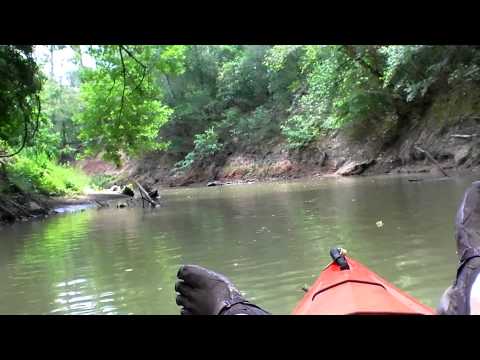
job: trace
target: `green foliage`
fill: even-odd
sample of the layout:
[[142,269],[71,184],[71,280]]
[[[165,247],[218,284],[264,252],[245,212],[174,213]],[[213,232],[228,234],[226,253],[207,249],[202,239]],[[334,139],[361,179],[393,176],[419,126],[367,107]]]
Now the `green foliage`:
[[218,151],[223,147],[219,142],[218,135],[212,127],[203,133],[195,135],[195,139],[194,142],[195,146],[194,151],[201,157],[206,157],[214,155]]
[[318,125],[316,122],[314,117],[307,117],[302,114],[298,114],[288,118],[281,126],[282,133],[288,141],[288,147],[294,149],[303,147],[312,141],[317,137],[320,132]]
[[271,73],[264,59],[271,46],[207,46],[193,45],[186,50],[185,71],[179,76],[165,77],[163,82],[167,95],[168,103],[174,110],[171,120],[161,131],[162,136],[171,140],[171,146],[168,151],[185,156],[183,164],[191,165],[197,157],[197,153],[205,153],[201,148],[203,134],[213,127],[218,135],[219,143],[229,143],[236,138],[241,138],[240,143],[254,145],[266,138],[276,136],[280,133],[279,121],[275,115],[280,108],[288,108],[291,91],[288,87],[296,80],[298,86],[298,79],[295,60],[287,61],[288,69],[278,74]]
[[184,169],[189,167],[196,161],[198,161],[214,155],[223,148],[223,144],[219,143],[218,133],[212,128],[211,128],[200,134],[195,135],[194,146],[195,144],[194,150],[187,154],[187,155],[183,161],[177,163],[177,168]]
[[234,111],[228,113],[225,123],[230,125],[229,135],[239,138],[245,144],[252,145],[257,144],[264,140],[271,138],[279,134],[280,130],[276,121],[272,113],[272,109],[270,109],[265,106],[260,106],[250,113],[243,114]]
[[[36,142],[29,139],[26,145],[51,159],[65,159],[79,153],[89,156],[102,152],[105,158],[120,165],[120,154],[136,156],[149,151],[167,151],[180,161],[177,166],[185,169],[195,163],[200,164],[227,148],[254,147],[269,140],[283,136],[291,149],[304,147],[332,129],[346,128],[365,137],[385,128],[389,118],[388,128],[397,129],[395,122],[405,118],[406,105],[427,101],[433,93],[470,82],[480,82],[480,48],[473,46],[432,46],[418,45],[396,46],[362,45],[285,45],[278,46],[252,45],[140,46],[90,46],[87,51],[95,60],[95,68],[81,67],[81,72],[72,74],[72,79],[80,83],[80,92],[75,87],[61,85],[50,79],[45,82],[41,94],[42,108]],[[3,149],[13,149],[22,142],[25,118],[31,135],[35,129],[34,117],[41,78],[31,56],[31,47],[0,46],[0,104],[0,139]],[[72,45],[80,65],[82,48]],[[109,179],[99,178],[94,181],[99,186],[105,186]],[[34,163],[20,167],[26,175]],[[49,46],[53,54],[55,46]]]
[[84,142],[86,155],[91,155],[104,150],[105,159],[120,164],[120,155],[122,151],[130,155],[138,155],[144,152],[166,148],[169,143],[158,139],[158,131],[169,119],[172,113],[171,109],[162,103],[163,91],[156,84],[156,76],[160,73],[168,74],[172,73],[179,74],[184,70],[181,64],[185,47],[161,46],[139,46],[127,48],[128,52],[119,46],[90,47],[90,54],[96,58],[96,69],[83,69],[82,74],[81,98],[83,102],[83,109],[75,119],[80,129],[79,138]]
[[7,171],[9,179],[22,190],[27,192],[32,191],[46,194],[63,195],[79,193],[83,191],[89,184],[89,178],[79,170],[74,168],[62,165],[58,165],[56,159],[52,159],[45,152],[35,152],[31,150],[26,150],[25,152],[17,156],[7,164]]
[[230,61],[223,63],[218,75],[219,97],[225,102],[227,106],[236,106],[246,110],[250,110],[262,104],[266,101],[268,94],[268,84],[267,69],[264,63],[264,57],[269,48],[268,46],[245,46],[239,54],[235,58]]
[[0,154],[7,154],[12,152],[12,150],[9,145],[7,141],[0,139]]
[[[5,121],[0,122],[0,132],[5,131],[9,133],[1,135],[1,153],[13,153],[23,141],[25,121],[28,129],[25,149],[13,158],[9,158],[6,167],[9,180],[22,190],[28,192],[39,192],[47,194],[63,195],[81,192],[89,184],[89,178],[78,170],[66,166],[58,165],[58,159],[73,152],[72,144],[76,137],[76,129],[73,124],[72,119],[74,113],[78,112],[78,98],[75,89],[61,85],[56,82],[41,75],[38,67],[33,59],[30,46],[23,49],[2,46],[0,50],[0,57],[8,55],[4,64],[10,73],[7,79],[1,84],[8,88],[10,80],[15,86],[15,90],[9,89],[7,93],[9,97],[2,93],[0,102],[6,103]],[[40,82],[43,82],[40,93]],[[40,100],[41,108],[36,99]]]
[[185,70],[184,64],[186,59],[186,53],[187,47],[183,45],[177,45],[171,46],[155,47],[151,46],[145,49],[145,55],[147,62],[151,57],[153,61],[152,65],[154,69],[164,74],[182,74]]
[[0,140],[4,140],[16,150],[24,142],[25,123],[27,127],[27,142],[35,132],[36,124],[36,112],[38,105],[36,97],[41,87],[41,79],[38,72],[38,68],[32,56],[32,46],[28,45],[21,46],[5,45],[0,45]]
[[423,97],[435,79],[435,76],[428,76],[427,63],[420,64],[417,60],[421,55],[429,52],[426,46],[419,45],[417,46],[384,46],[379,50],[386,58],[386,64],[384,72],[384,87],[390,86],[396,92],[403,96],[408,103],[419,97]]
[[392,110],[392,101],[388,90],[383,88],[380,78],[383,60],[376,50],[368,47],[334,46],[307,46],[299,60],[301,70],[306,76],[307,91],[301,94],[291,110],[291,115],[282,126],[282,132],[285,136],[290,146],[295,148],[304,146],[316,138],[323,130],[336,129],[355,122],[361,122],[373,117],[380,118]]
[[35,146],[38,151],[47,153],[49,156],[59,158],[73,158],[73,156],[78,150],[81,144],[78,138],[79,132],[79,128],[74,122],[73,118],[80,110],[80,101],[78,89],[68,86],[61,85],[54,80],[48,78],[45,82],[41,92],[42,110],[41,125],[36,136]]
[[285,67],[287,60],[292,54],[296,52],[296,50],[304,48],[303,46],[299,45],[278,45],[272,47],[268,52],[265,57],[264,64],[271,70],[277,72],[281,70]]
[[436,84],[448,82],[451,86],[466,81],[480,81],[479,69],[480,59],[480,53],[478,47],[464,46],[439,46],[411,45],[409,46],[384,46],[378,51],[386,57],[386,64],[384,74],[385,87],[391,87],[393,92],[399,95],[408,103],[425,97],[428,91]]
[[114,182],[116,178],[115,176],[111,175],[98,174],[91,177],[90,182],[91,185],[98,190],[101,190],[111,186]]
[[[166,90],[166,101],[174,110],[171,120],[161,130],[161,136],[172,141],[168,151],[175,154],[184,155],[193,151],[195,135],[201,134],[214,125],[222,138],[226,136],[230,125],[228,118],[229,111],[250,111],[255,109],[255,104],[263,101],[261,93],[266,91],[266,86],[259,83],[256,71],[251,71],[258,63],[260,72],[267,69],[261,64],[263,47],[193,45],[188,47],[185,53],[185,70],[182,74],[175,76],[163,76],[161,84]],[[193,153],[187,157],[192,160]],[[266,78],[266,73],[261,76]]]
[[385,100],[380,85],[368,71],[360,65],[340,48],[332,46],[321,48],[314,62],[314,67],[308,77],[309,93],[306,97],[307,108],[315,103],[311,97],[317,98],[317,113],[324,128],[337,128],[354,120],[361,120],[366,116],[380,110],[381,106],[375,105]]
[[46,154],[52,157],[58,157],[60,154],[60,148],[61,138],[60,134],[56,129],[51,119],[42,116],[41,120],[41,124],[37,133],[35,141],[35,150]]
[[264,62],[268,69],[269,84],[268,85],[269,91],[272,95],[272,99],[274,103],[280,103],[288,107],[292,100],[293,94],[301,89],[305,79],[305,75],[302,69],[301,59],[305,56],[306,47],[297,45],[282,45],[280,46],[273,46],[266,54]]
[[450,84],[458,83],[462,81],[471,82],[480,82],[480,60],[477,55],[476,61],[469,64],[462,64],[450,74],[448,80]]

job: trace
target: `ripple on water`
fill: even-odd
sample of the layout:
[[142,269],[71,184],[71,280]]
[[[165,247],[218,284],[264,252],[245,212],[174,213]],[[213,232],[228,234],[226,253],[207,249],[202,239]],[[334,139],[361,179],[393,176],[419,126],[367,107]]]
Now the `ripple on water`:
[[[456,207],[468,181],[407,184],[392,178],[374,182],[357,179],[325,179],[310,183],[300,183],[239,186],[212,192],[210,188],[164,190],[164,201],[168,205],[156,211],[105,209],[55,217],[37,223],[25,224],[3,230],[0,245],[0,313],[105,314],[178,314],[173,288],[177,269],[181,263],[196,263],[219,271],[230,277],[247,296],[274,313],[289,313],[304,294],[299,287],[311,284],[329,261],[328,248],[337,245],[346,247],[350,255],[398,286],[430,305],[435,305],[441,293],[453,278],[457,262],[451,228]],[[385,225],[381,230],[374,225],[380,218]]]

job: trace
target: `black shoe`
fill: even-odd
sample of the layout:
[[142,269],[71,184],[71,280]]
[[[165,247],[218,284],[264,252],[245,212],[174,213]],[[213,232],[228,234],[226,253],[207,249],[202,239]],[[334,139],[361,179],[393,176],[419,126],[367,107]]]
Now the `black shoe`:
[[196,265],[185,265],[180,268],[177,274],[178,280],[175,285],[175,289],[178,293],[176,300],[177,305],[182,306],[181,315],[222,315],[238,314],[253,315],[262,315],[269,314],[255,305],[248,302],[241,294],[229,279],[222,275]]

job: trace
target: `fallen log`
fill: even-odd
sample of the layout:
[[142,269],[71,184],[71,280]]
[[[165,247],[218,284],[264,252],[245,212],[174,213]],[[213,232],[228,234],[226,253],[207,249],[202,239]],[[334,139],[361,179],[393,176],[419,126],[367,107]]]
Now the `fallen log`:
[[107,206],[103,204],[99,201],[95,199],[94,201],[100,206],[100,208],[106,207]]
[[0,210],[1,210],[9,215],[10,215],[11,218],[16,218],[16,215],[7,208],[5,207],[0,203]]
[[147,191],[134,179],[133,180],[139,189],[140,191],[141,197],[142,195],[142,200],[144,200],[144,195],[145,197],[145,201],[147,201],[154,207],[158,206],[157,205],[151,198]]
[[337,175],[346,176],[355,175],[359,175],[365,171],[368,167],[374,163],[374,160],[369,160],[365,161],[350,161],[343,164],[335,173]]
[[158,190],[156,190],[149,193],[149,194],[152,199],[155,199],[159,197],[159,195]]
[[470,139],[477,136],[477,134],[470,134],[472,135],[464,134],[453,134],[449,136],[455,138]]
[[207,187],[218,186],[222,186],[225,184],[219,181],[211,181],[213,182],[208,182],[207,185]]
[[420,152],[425,154],[428,159],[434,164],[445,177],[449,177],[449,176],[440,165],[434,158],[430,153],[425,150],[424,150],[418,146],[414,146],[415,149]]
[[33,215],[23,207],[12,200],[7,198],[6,198],[2,200],[6,202],[7,202],[14,206],[15,208],[19,209],[21,213],[25,216],[29,217]]

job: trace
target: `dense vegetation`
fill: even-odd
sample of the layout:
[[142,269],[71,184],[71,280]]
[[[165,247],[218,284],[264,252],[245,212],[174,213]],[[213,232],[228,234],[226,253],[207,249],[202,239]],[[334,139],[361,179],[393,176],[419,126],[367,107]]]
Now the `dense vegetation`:
[[[289,148],[300,149],[332,130],[344,127],[368,128],[370,132],[384,133],[401,126],[410,108],[427,101],[437,91],[480,80],[480,48],[471,46],[413,46],[291,45],[269,46],[263,45],[121,46],[70,46],[76,55],[77,70],[71,74],[69,84],[59,83],[52,74],[43,74],[33,56],[33,47],[2,45],[0,49],[0,155],[12,181],[48,193],[64,193],[79,191],[86,185],[85,177],[65,165],[78,158],[100,154],[106,159],[120,165],[123,155],[134,157],[153,151],[167,152],[177,159],[178,169],[186,169],[218,154],[275,141],[284,142]],[[96,66],[92,68],[82,64],[85,53],[94,58]],[[52,57],[65,46],[48,46]]]

